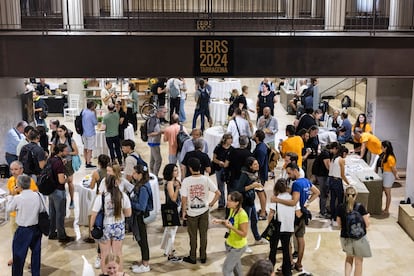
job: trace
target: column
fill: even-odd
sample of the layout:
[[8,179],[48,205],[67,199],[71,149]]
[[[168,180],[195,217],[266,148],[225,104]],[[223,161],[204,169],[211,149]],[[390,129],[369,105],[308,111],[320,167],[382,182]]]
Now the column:
[[84,2],[85,8],[85,16],[89,16],[98,17],[100,16],[100,5],[99,0],[91,0],[93,1],[88,1]]
[[58,14],[62,13],[62,1],[60,0],[51,0],[51,13],[54,14]]
[[319,18],[323,16],[324,6],[324,1],[322,0],[312,0],[311,5],[311,17],[314,18]]
[[[409,127],[408,153],[407,165],[406,170],[406,184],[405,188],[406,190],[406,194],[405,198],[409,197],[411,200],[411,202],[414,202],[414,97],[413,95],[411,102],[411,111]],[[414,82],[413,84],[413,92],[414,90]]]
[[286,3],[286,17],[289,18],[298,18],[299,16],[299,10],[300,4],[299,0],[287,0]]
[[410,29],[412,25],[412,22],[411,22],[413,14],[413,0],[399,1],[401,0],[390,0],[390,7],[389,26],[388,30],[397,30]]
[[340,0],[325,0],[325,30],[336,31],[343,31],[345,23],[345,13],[346,1]]
[[0,0],[0,29],[20,29],[21,27],[21,19],[20,0]]
[[25,90],[24,82],[24,78],[0,78],[0,94],[2,110],[2,114],[0,117],[0,163],[5,163],[5,158],[4,143],[6,134],[10,128],[15,127],[19,121],[23,119],[23,112],[21,97]]
[[110,16],[113,17],[123,17],[123,1],[117,0],[110,0],[111,9],[110,12]]
[[69,30],[74,30],[83,29],[84,27],[83,9],[83,5],[82,0],[62,0],[63,28]]

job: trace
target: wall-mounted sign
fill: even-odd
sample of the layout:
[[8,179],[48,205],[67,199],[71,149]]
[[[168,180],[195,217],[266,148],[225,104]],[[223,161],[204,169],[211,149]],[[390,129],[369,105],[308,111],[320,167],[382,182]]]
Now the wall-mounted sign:
[[233,76],[233,41],[230,39],[216,38],[212,38],[195,38],[195,55],[194,59],[195,63],[194,68],[194,76]]

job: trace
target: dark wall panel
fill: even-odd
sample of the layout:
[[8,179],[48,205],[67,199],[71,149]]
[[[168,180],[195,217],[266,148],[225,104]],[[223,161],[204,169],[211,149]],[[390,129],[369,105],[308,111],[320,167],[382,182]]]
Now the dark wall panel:
[[[153,36],[95,35],[64,36],[6,35],[0,36],[0,77],[27,77],[31,76],[58,77],[114,77],[180,76],[193,77],[194,44],[192,36]],[[261,77],[266,75],[289,76],[414,76],[414,39],[409,37],[294,37],[267,36],[247,37],[232,37],[234,44],[234,77]]]

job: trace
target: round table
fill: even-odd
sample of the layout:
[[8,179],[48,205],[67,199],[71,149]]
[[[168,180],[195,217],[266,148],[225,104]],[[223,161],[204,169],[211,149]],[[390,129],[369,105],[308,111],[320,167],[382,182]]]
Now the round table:
[[222,126],[214,126],[216,127],[212,127],[205,130],[203,135],[208,145],[208,155],[211,159],[213,156],[213,152],[216,146],[219,144],[224,133],[226,133]]
[[105,135],[105,131],[100,130],[96,130],[95,141],[95,147],[93,151],[92,150],[93,156],[93,157],[97,157],[101,154],[104,154],[109,155],[109,150],[106,142]]
[[213,120],[213,124],[224,125],[227,121],[227,117],[228,111],[230,104],[227,102],[221,100],[219,101],[211,101],[210,108],[210,114]]
[[239,79],[228,80],[224,81],[214,80],[210,79],[208,82],[212,89],[210,97],[219,99],[230,98],[230,94],[233,89],[237,89],[240,94],[241,90],[241,83]]

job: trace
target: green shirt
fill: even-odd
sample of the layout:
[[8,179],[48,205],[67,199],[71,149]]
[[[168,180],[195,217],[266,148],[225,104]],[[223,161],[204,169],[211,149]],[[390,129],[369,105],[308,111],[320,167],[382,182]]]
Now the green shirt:
[[119,113],[115,112],[110,112],[104,116],[103,120],[103,124],[106,126],[105,131],[105,137],[114,137],[119,135],[119,122],[120,118]]
[[132,105],[132,111],[133,113],[137,113],[138,111],[138,92],[135,90],[133,90],[130,94],[131,99],[133,100]]
[[[229,236],[226,240],[227,245],[237,249],[242,248],[247,245],[247,237],[242,237],[235,232],[230,230]],[[239,229],[239,225],[244,223],[248,223],[249,219],[247,214],[244,209],[240,209],[238,213],[235,215],[233,214],[234,210],[232,209],[231,208],[230,213],[229,220],[233,218],[234,220],[234,225],[233,223],[234,228]]]

